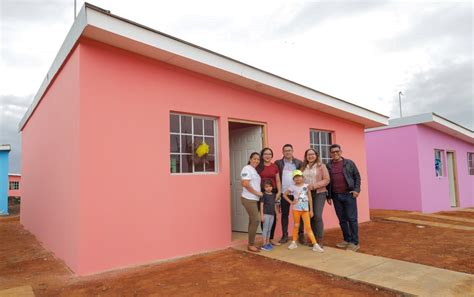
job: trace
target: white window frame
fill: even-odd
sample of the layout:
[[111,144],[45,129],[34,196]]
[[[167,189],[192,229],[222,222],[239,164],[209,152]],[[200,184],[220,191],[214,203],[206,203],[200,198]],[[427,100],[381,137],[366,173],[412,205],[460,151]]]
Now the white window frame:
[[468,175],[474,176],[474,152],[467,152],[467,159],[468,165],[467,163],[468,171]]
[[439,176],[437,171],[435,166],[435,176],[440,178],[445,176],[445,151],[441,149],[434,149],[434,164],[436,164],[436,161],[437,153],[439,153],[441,165],[440,163],[440,173]]
[[[318,152],[319,156],[321,162],[326,164],[327,163],[331,160],[330,153],[330,146],[334,143],[332,142],[333,138],[333,132],[331,131],[324,130],[310,129],[310,147],[314,149]],[[323,132],[329,136],[328,141],[330,143],[324,144],[322,144],[322,136]],[[325,149],[327,154],[327,157],[323,158],[323,149]],[[316,137],[316,136],[318,132],[319,132],[319,137]],[[315,138],[318,138],[317,143]],[[311,141],[312,139],[315,140],[315,141]]]
[[9,184],[9,190],[19,190],[19,181],[10,181]]
[[[217,124],[217,118],[205,116],[191,114],[172,112],[169,115],[169,120],[173,114],[174,115],[179,116],[179,132],[171,132],[171,127],[169,127],[169,135],[178,135],[180,140],[179,147],[179,153],[171,152],[171,143],[170,146],[170,151],[169,153],[170,157],[173,155],[180,156],[179,168],[181,172],[171,172],[171,157],[170,159],[170,175],[214,175],[219,172],[218,163],[218,152],[217,139],[218,135]],[[203,165],[204,171],[195,171],[195,165],[192,161],[192,172],[182,172],[182,163],[181,156],[192,156],[192,153],[183,153],[181,141],[182,141],[182,136],[190,136],[193,142],[193,149],[194,147],[194,137],[213,138],[214,142],[214,153],[208,155],[214,157],[214,171],[206,171],[206,164]],[[191,129],[192,133],[181,133],[181,116],[191,117]],[[207,135],[204,134],[204,120],[209,120],[213,121],[213,136]],[[203,129],[202,134],[194,134],[194,120],[195,118],[203,120]]]

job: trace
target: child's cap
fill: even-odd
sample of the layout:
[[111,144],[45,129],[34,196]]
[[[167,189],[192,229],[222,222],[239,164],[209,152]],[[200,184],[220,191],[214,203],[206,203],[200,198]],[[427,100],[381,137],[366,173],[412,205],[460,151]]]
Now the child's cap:
[[303,176],[303,173],[299,170],[294,170],[292,173],[293,178],[295,178],[297,176]]

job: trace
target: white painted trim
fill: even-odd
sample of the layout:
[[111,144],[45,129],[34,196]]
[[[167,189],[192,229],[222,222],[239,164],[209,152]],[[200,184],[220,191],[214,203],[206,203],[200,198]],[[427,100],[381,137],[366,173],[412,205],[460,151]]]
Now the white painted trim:
[[1,144],[0,147],[0,151],[11,151],[11,145],[7,144]]
[[20,123],[19,128],[21,132],[52,80],[81,35],[134,52],[152,57],[183,68],[198,72],[264,93],[288,101],[293,102],[361,124],[369,128],[388,124],[388,117],[323,93],[219,54],[174,37],[111,14],[104,10],[89,4],[85,3],[65,40],[33,102]]
[[434,113],[432,113],[434,122],[438,123],[448,128],[457,132],[465,135],[469,137],[474,138],[474,131],[455,123]]
[[32,114],[42,98],[47,89],[66,59],[84,30],[87,24],[86,7],[87,6],[83,6],[78,15],[67,35],[49,70],[46,75],[40,87],[35,96],[33,101],[25,113],[19,124],[19,132],[21,132],[29,118]]
[[445,118],[440,116],[435,113],[425,113],[412,116],[400,118],[393,119],[389,120],[389,125],[385,127],[381,127],[368,129],[365,130],[366,133],[388,129],[390,129],[412,125],[416,125],[421,124],[425,125],[449,135],[474,144],[474,131],[453,122]]
[[21,178],[21,174],[19,174],[9,173],[8,176],[20,176]]

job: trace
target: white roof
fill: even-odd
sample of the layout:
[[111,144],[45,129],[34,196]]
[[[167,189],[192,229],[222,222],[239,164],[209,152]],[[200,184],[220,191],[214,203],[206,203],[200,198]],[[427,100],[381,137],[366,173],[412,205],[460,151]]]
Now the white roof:
[[469,143],[474,143],[474,131],[460,125],[440,116],[435,113],[426,113],[412,116],[393,119],[389,119],[389,125],[385,127],[374,128],[365,130],[366,132],[370,132],[383,130],[412,125],[422,124],[429,127],[465,141]]
[[0,144],[0,151],[11,151],[11,145],[7,144]]
[[50,84],[68,55],[72,50],[80,37],[84,36],[126,50],[200,73],[288,101],[292,102],[361,124],[366,128],[379,127],[388,123],[388,117],[291,81],[190,43],[112,14],[110,12],[87,3],[85,3],[72,26],[64,42],[34,99],[24,116],[19,125],[20,132],[22,130]]

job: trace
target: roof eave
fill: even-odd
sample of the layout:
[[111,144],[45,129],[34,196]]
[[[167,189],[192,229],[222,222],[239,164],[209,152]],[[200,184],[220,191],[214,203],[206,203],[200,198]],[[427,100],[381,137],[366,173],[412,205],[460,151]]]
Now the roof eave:
[[381,127],[368,129],[364,130],[368,133],[371,132],[397,128],[413,125],[424,125],[432,128],[436,130],[470,143],[474,143],[474,131],[453,122],[434,113],[425,113],[422,114],[401,118],[394,119],[389,121],[389,125],[385,127]]
[[21,132],[41,100],[51,83],[69,55],[79,39],[87,25],[86,5],[84,5],[79,12],[63,43],[43,81],[32,102],[27,110],[24,115],[19,124],[19,132]]
[[178,66],[193,71],[201,73],[275,97],[302,105],[358,123],[367,128],[378,127],[388,124],[388,117],[323,93],[227,57],[155,30],[111,14],[107,11],[92,5],[85,3],[68,34],[47,75],[29,108],[20,123],[19,130],[23,129],[47,89],[69,54],[81,36],[89,38]]

